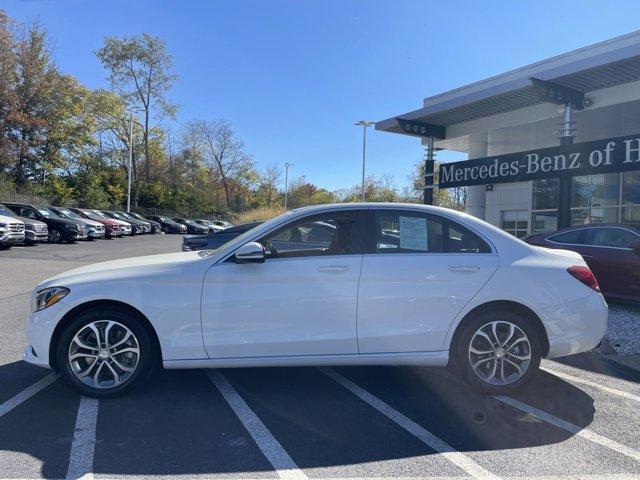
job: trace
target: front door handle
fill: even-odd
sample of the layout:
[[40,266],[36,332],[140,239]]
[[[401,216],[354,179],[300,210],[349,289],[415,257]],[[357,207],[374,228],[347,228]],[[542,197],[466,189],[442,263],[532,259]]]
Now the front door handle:
[[349,266],[335,265],[329,265],[325,266],[320,266],[316,269],[321,272],[326,273],[341,273],[349,271],[350,267]]
[[582,254],[582,257],[586,259],[591,259],[594,257],[591,255]]
[[451,272],[468,273],[474,273],[478,271],[479,271],[479,266],[452,266],[448,268]]

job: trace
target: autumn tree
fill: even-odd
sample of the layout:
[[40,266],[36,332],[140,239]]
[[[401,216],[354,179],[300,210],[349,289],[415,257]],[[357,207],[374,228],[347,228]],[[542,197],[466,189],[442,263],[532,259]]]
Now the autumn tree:
[[143,118],[142,127],[145,164],[144,168],[146,181],[150,179],[152,162],[151,133],[154,129],[158,129],[163,119],[167,117],[174,118],[177,107],[168,101],[167,94],[178,77],[172,73],[173,60],[166,50],[165,42],[161,39],[144,33],[142,35],[126,38],[109,37],[105,39],[104,45],[96,54],[109,74],[109,80],[112,88],[119,93],[128,105],[142,109]]

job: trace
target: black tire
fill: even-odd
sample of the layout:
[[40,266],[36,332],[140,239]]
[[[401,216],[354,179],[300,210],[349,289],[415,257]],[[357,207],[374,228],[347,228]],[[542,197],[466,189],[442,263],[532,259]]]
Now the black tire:
[[[126,310],[115,307],[100,307],[83,312],[66,325],[57,342],[55,351],[56,369],[66,383],[83,395],[95,398],[109,398],[122,395],[141,384],[154,372],[158,365],[158,353],[151,335],[138,316]],[[87,384],[78,378],[74,372],[69,359],[69,352],[74,336],[92,322],[112,320],[126,327],[133,333],[139,349],[139,356],[135,369],[122,383],[113,387],[97,388]],[[106,364],[109,360],[103,360]]]
[[[539,368],[543,343],[537,330],[530,319],[505,309],[495,309],[482,312],[465,322],[451,349],[454,369],[461,374],[470,385],[483,392],[493,395],[505,395],[522,387],[535,375]],[[517,372],[508,360],[501,359],[496,365],[504,364],[507,372],[513,372],[514,379],[508,383],[494,384],[482,378],[472,367],[472,357],[475,362],[481,359],[493,357],[497,358],[496,352],[481,357],[469,352],[470,344],[477,331],[482,328],[486,332],[487,325],[499,321],[498,332],[499,339],[505,339],[508,334],[508,324],[513,324],[521,330],[517,334],[523,333],[528,341],[528,349],[525,342],[520,342],[509,351],[524,356],[528,354],[530,358],[526,368],[507,351],[503,358],[509,358],[519,364],[524,373],[516,378]],[[482,367],[491,370],[494,360],[487,360],[487,367]],[[473,347],[478,348],[478,340],[477,336]],[[487,376],[491,375],[492,371],[488,371]],[[491,348],[487,342],[487,349]],[[502,380],[495,377],[495,381]]]
[[60,229],[53,227],[49,229],[48,236],[48,242],[51,243],[62,243],[64,239],[64,237],[63,233]]

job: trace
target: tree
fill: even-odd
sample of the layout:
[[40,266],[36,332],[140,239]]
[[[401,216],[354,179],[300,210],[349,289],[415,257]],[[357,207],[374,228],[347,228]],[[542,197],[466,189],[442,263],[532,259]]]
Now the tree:
[[232,208],[231,195],[231,190],[234,182],[252,173],[254,168],[253,159],[244,151],[244,143],[237,138],[231,127],[230,121],[222,120],[211,121],[199,120],[190,123],[187,127],[187,136],[197,150],[201,152],[206,163],[212,168],[222,185],[224,192],[226,209]]
[[[96,54],[109,74],[109,80],[112,88],[122,96],[128,105],[139,107],[143,112],[143,139],[145,163],[145,180],[149,180],[151,176],[152,151],[150,144],[150,132],[158,127],[164,117],[174,118],[177,107],[167,101],[166,95],[178,77],[171,72],[173,64],[172,58],[166,50],[165,42],[159,38],[143,33],[142,35],[128,38],[107,37],[103,46]],[[152,119],[156,122],[156,126],[150,127]]]
[[265,167],[264,171],[258,176],[258,185],[256,193],[256,198],[258,205],[271,207],[278,197],[278,186],[282,173],[280,169],[277,165],[273,164]]

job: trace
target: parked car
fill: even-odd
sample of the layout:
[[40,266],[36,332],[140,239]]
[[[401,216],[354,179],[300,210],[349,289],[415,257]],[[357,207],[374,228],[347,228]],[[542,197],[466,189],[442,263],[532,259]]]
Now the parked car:
[[165,216],[159,216],[153,215],[148,218],[161,224],[162,228],[165,233],[170,233],[183,234],[187,233],[187,227],[184,225],[178,223]]
[[20,216],[29,218],[43,222],[48,226],[48,241],[54,243],[58,243],[66,241],[71,243],[87,237],[87,229],[85,223],[79,220],[62,218],[49,209],[43,206],[17,203],[5,203],[6,206]]
[[0,214],[0,248],[6,248],[17,243],[22,243],[25,239],[25,223],[13,216],[7,216]]
[[70,210],[76,213],[84,219],[89,219],[101,223],[105,229],[105,238],[115,238],[123,236],[123,229],[120,222],[110,218],[104,217],[92,210],[70,207]]
[[[579,254],[566,250],[550,250],[529,245],[476,218],[448,209],[419,205],[356,203],[308,207],[291,211],[263,223],[214,250],[146,256],[84,266],[40,283],[33,293],[32,313],[27,322],[28,345],[23,356],[30,363],[55,368],[64,380],[86,396],[105,397],[121,394],[140,383],[160,360],[166,369],[195,368],[384,364],[444,366],[451,362],[472,386],[498,396],[520,387],[535,375],[542,357],[553,358],[590,350],[600,343],[606,330],[608,308],[592,272]],[[398,244],[378,241],[383,230],[398,231]],[[318,223],[332,228],[315,229]]]
[[2,204],[0,204],[0,215],[17,218],[23,222],[25,227],[24,231],[25,235],[24,242],[27,244],[34,244],[38,242],[46,242],[48,238],[48,231],[46,223],[33,219],[19,216],[13,211],[9,209]]
[[530,244],[550,248],[571,250],[581,254],[597,278],[603,293],[607,298],[631,301],[640,301],[640,227],[636,225],[616,224],[603,224],[584,225],[568,228],[553,232],[529,236],[525,239]]
[[89,210],[104,219],[108,219],[112,221],[116,222],[120,225],[122,232],[122,236],[129,236],[133,234],[132,223],[117,218],[117,217],[110,215],[105,211],[100,210],[96,209]]
[[87,239],[92,240],[98,238],[104,238],[106,234],[105,230],[105,226],[101,223],[92,219],[84,218],[69,208],[50,206],[48,208],[62,218],[77,220],[84,223],[87,228]]
[[211,234],[224,230],[226,228],[216,224],[216,223],[210,220],[204,219],[194,219],[194,220],[197,224],[202,226],[208,229],[208,233]]
[[125,212],[127,213],[135,218],[139,220],[144,221],[149,223],[151,227],[151,233],[158,233],[162,232],[162,227],[160,223],[146,218],[139,214],[134,212]]
[[207,227],[199,224],[191,219],[187,219],[179,217],[175,217],[177,218],[173,218],[174,221],[185,226],[188,234],[203,235],[210,233],[210,229]]
[[191,251],[215,249],[223,245],[229,241],[261,224],[263,222],[248,222],[250,223],[241,224],[212,234],[201,236],[183,236],[182,251]]
[[126,212],[122,211],[115,211],[115,213],[119,215],[127,221],[130,221],[141,225],[143,230],[142,233],[148,234],[152,232],[152,227],[150,222],[145,220],[141,220]]
[[142,234],[144,230],[142,225],[136,224],[132,221],[112,211],[103,210],[99,211],[104,215],[108,217],[113,219],[118,220],[123,223],[123,227],[125,228],[125,235],[131,235]]
[[212,220],[211,222],[216,225],[225,228],[229,228],[234,226],[234,224],[230,222],[221,220]]

